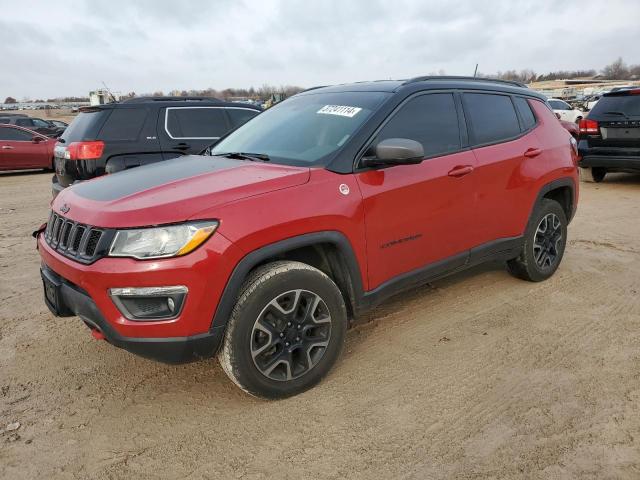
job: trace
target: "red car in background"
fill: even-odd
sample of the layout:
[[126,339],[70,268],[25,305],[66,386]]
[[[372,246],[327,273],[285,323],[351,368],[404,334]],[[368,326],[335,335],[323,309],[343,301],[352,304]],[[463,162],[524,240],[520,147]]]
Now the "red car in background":
[[5,170],[34,169],[53,169],[53,149],[57,140],[43,135],[28,129],[14,125],[0,124],[0,171]]
[[579,133],[579,126],[575,122],[571,122],[562,120],[560,120],[560,122],[565,129],[577,140]]

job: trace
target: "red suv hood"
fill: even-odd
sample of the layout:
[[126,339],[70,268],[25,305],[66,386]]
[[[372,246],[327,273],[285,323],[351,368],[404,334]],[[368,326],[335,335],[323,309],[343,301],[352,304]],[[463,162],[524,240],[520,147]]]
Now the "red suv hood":
[[198,212],[241,199],[306,183],[310,174],[308,168],[284,166],[274,164],[229,159],[221,157],[185,156],[176,159],[143,166],[77,184],[62,191],[53,202],[52,208],[70,219],[95,226],[108,227],[134,227],[179,222],[194,218]]

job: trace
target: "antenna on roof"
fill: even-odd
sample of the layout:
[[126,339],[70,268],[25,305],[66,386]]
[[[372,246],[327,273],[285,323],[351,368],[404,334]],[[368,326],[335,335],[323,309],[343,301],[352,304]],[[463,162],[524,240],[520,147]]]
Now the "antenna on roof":
[[476,63],[476,64],[473,77],[475,78],[477,75],[478,67],[478,63]]
[[115,102],[117,101],[115,97],[109,88],[103,80],[102,83],[104,86],[106,90],[110,96],[113,102]]

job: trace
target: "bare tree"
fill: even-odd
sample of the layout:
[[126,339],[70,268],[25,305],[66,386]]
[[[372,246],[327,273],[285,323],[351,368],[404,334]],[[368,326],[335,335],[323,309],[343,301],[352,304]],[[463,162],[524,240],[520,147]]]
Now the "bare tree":
[[603,76],[608,79],[613,79],[617,80],[628,79],[630,75],[629,69],[621,57],[618,58],[618,59],[603,68],[602,71]]

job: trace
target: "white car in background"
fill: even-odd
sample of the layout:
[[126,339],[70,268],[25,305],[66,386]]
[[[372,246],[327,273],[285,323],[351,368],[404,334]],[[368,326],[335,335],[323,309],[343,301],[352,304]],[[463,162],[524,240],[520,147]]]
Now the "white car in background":
[[565,121],[577,123],[585,116],[584,112],[578,109],[573,108],[573,107],[564,101],[559,99],[550,98],[548,101],[554,112],[558,115],[560,119]]

